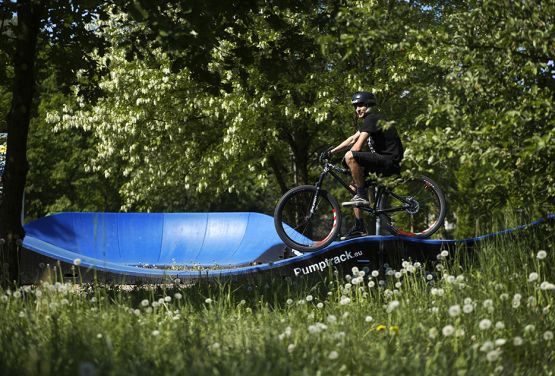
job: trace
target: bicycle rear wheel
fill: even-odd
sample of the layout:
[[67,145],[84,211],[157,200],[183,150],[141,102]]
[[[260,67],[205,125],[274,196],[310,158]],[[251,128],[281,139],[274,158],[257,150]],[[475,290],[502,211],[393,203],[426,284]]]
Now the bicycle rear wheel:
[[317,191],[315,186],[306,185],[294,188],[284,194],[275,209],[274,220],[276,231],[285,244],[295,250],[307,252],[314,251],[325,247],[335,240],[340,228],[341,212],[338,203],[327,191],[321,190]]
[[402,235],[411,236],[419,238],[428,238],[438,230],[443,224],[446,212],[446,201],[443,193],[437,184],[432,179],[422,176],[405,181],[392,189],[388,189],[380,198],[378,206],[380,221],[386,230],[395,235]]

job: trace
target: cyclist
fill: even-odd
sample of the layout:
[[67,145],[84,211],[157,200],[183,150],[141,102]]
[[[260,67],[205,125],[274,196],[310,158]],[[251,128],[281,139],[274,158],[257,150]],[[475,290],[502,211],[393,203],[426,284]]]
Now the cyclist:
[[360,206],[369,206],[368,192],[365,183],[365,175],[370,172],[386,176],[400,173],[400,163],[403,157],[404,149],[395,127],[391,125],[385,126],[382,116],[375,111],[376,101],[375,95],[370,92],[361,91],[353,94],[351,102],[354,106],[358,120],[356,132],[338,145],[324,152],[324,157],[328,157],[332,154],[347,151],[344,157],[344,163],[349,167],[353,180],[353,185],[357,192],[350,201],[341,203],[345,206],[350,206],[354,207],[355,225],[343,239],[367,235]]

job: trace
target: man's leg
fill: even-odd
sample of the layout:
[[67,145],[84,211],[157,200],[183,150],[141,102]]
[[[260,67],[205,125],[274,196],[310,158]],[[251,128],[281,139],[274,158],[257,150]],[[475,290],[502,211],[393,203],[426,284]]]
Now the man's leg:
[[345,154],[345,161],[349,167],[353,178],[354,183],[356,187],[356,195],[350,203],[343,203],[343,205],[348,206],[355,205],[353,206],[369,205],[367,190],[365,186],[364,173],[364,169],[355,159],[352,152],[350,151]]

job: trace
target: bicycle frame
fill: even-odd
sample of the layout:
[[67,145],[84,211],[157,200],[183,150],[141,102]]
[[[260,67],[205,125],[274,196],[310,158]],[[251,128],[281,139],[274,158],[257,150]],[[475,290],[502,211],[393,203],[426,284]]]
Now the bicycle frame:
[[[388,213],[402,211],[409,209],[411,209],[411,197],[405,198],[396,194],[388,188],[380,185],[375,185],[376,193],[372,207],[358,207],[358,208],[375,216]],[[336,166],[324,160],[324,167],[315,186],[316,188],[316,193],[312,202],[310,210],[310,215],[313,215],[317,202],[318,193],[321,189],[325,178],[329,173],[332,177],[352,194],[355,194],[356,192],[351,185],[347,183],[340,177],[336,171],[346,174],[350,174],[349,170]],[[389,195],[400,201],[404,205],[401,207],[394,207],[386,209],[378,209],[377,204],[384,195]]]

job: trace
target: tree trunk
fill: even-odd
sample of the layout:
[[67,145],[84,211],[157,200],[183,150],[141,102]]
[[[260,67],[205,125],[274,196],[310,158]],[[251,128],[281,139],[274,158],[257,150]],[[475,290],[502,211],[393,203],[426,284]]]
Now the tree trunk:
[[3,197],[0,209],[0,236],[3,241],[0,247],[1,274],[0,283],[5,284],[17,283],[19,275],[19,247],[24,235],[21,219],[24,190],[28,168],[28,163],[26,155],[27,141],[32,105],[32,101],[35,88],[34,71],[38,31],[39,33],[41,4],[30,0],[22,0],[17,3],[17,11],[18,21],[16,35],[16,49],[14,59],[14,79],[12,103],[7,120],[8,132],[6,162],[5,169],[2,177],[3,189]]

